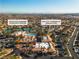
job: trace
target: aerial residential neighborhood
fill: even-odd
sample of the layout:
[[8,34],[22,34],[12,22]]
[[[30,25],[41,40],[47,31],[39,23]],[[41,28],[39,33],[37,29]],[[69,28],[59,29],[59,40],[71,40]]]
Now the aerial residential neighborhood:
[[[44,56],[51,56],[48,58],[52,58],[58,56],[56,57],[72,58],[70,59],[74,58],[78,58],[79,57],[78,52],[79,54],[78,48],[79,50],[78,43],[78,25],[74,23],[76,23],[76,20],[78,23],[78,19],[74,18],[75,19],[77,20],[69,19],[71,20],[66,20],[62,19],[62,16],[56,19],[55,19],[50,16],[50,19],[49,16],[31,16],[31,15],[27,17],[27,15],[19,15],[13,14],[15,15],[7,14],[8,15],[1,14],[0,17],[1,22],[0,23],[0,52],[1,50],[0,54],[1,58],[5,59],[5,55],[7,59],[13,58],[20,59],[24,59],[28,58],[27,59],[31,57],[32,58],[38,58]],[[57,22],[56,24],[56,20],[59,20],[60,26]],[[72,51],[73,49],[74,53],[73,55]],[[65,17],[66,19],[68,18],[66,17]],[[55,22],[54,24],[52,23]],[[74,56],[76,55],[77,57]],[[50,21],[51,19],[51,23]],[[8,54],[7,52],[8,50]],[[46,18],[47,17],[49,18]],[[14,56],[16,57],[13,57]]]

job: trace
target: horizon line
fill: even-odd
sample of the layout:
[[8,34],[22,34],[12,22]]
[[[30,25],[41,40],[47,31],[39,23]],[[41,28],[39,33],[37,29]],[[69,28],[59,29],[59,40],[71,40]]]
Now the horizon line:
[[77,13],[78,15],[79,12],[72,12],[68,13],[70,12],[65,13],[61,12],[63,13],[0,13],[1,14],[76,14]]

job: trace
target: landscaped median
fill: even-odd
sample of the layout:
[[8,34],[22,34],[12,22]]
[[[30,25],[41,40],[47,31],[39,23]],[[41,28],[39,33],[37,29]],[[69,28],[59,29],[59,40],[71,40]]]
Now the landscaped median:
[[2,49],[4,50],[0,51],[0,59],[4,57],[14,51],[12,50],[14,49]]

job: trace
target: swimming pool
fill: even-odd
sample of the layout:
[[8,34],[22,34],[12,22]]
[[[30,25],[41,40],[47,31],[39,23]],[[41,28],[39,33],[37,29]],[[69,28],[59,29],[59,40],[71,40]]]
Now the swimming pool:
[[36,36],[36,34],[34,33],[31,33],[27,34],[24,35],[28,36]]

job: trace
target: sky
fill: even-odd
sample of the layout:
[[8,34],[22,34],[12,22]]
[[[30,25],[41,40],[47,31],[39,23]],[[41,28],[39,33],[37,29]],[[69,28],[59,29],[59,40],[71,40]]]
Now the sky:
[[79,13],[79,0],[0,0],[0,13]]

